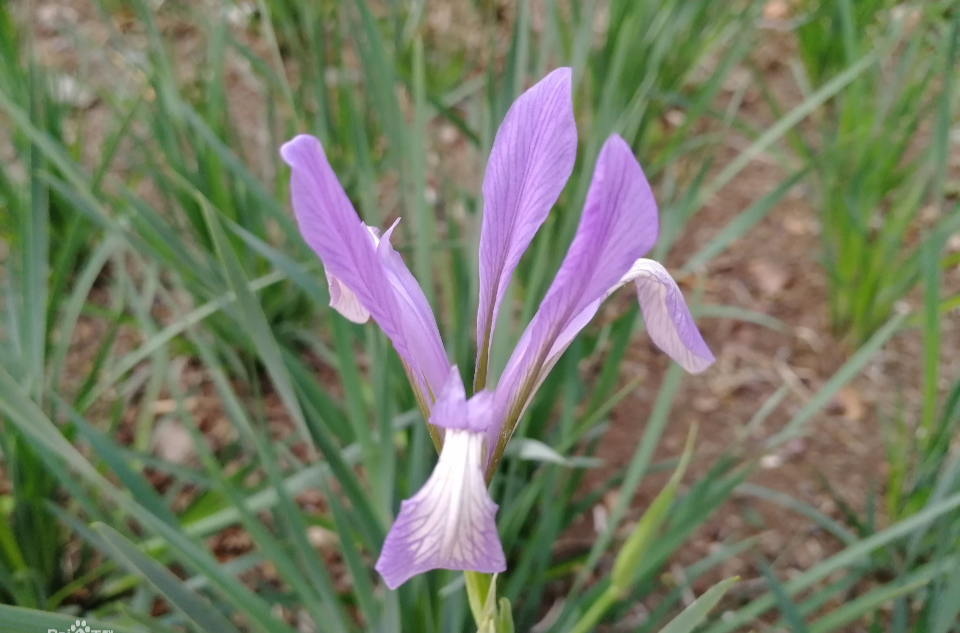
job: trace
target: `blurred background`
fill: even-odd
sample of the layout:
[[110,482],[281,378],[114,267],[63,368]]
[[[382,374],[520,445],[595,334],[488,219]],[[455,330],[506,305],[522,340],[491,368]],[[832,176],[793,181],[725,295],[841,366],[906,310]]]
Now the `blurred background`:
[[740,576],[704,625],[706,631],[959,631],[960,581],[960,5],[954,0],[520,1],[38,0],[0,4],[0,631],[61,630],[172,631],[468,631],[473,626],[459,574],[433,571],[390,593],[371,569],[398,505],[427,479],[435,453],[397,357],[377,328],[352,324],[330,310],[322,268],[295,230],[278,146],[297,132],[316,134],[362,218],[381,228],[402,217],[395,243],[433,304],[449,356],[469,380],[474,365],[480,184],[496,128],[515,97],[556,66],[572,65],[579,148],[575,173],[517,270],[502,312],[491,363],[500,369],[548,286],[573,236],[599,147],[615,131],[630,142],[657,195],[662,231],[653,253],[676,277],[718,362],[702,375],[686,376],[648,342],[631,292],[616,294],[563,356],[527,413],[491,487],[509,567],[497,587],[512,603],[516,631],[581,631],[584,615],[609,586],[612,563],[675,467],[689,432],[696,424],[695,457],[624,589],[589,631],[656,631],[721,578]]

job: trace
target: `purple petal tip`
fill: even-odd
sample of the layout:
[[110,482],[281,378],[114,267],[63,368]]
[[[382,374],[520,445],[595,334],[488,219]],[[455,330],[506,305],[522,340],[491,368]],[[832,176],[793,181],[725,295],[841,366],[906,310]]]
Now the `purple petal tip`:
[[320,142],[317,138],[307,134],[299,134],[282,145],[279,151],[281,158],[291,167],[299,167],[305,154],[316,150],[323,154],[323,149]]

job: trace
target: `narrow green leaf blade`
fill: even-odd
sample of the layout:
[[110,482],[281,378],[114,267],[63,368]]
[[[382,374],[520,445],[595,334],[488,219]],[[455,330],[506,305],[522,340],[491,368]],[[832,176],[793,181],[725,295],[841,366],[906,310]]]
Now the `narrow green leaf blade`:
[[696,627],[705,620],[710,611],[715,607],[730,588],[739,580],[736,576],[724,580],[712,587],[664,627],[660,633],[689,633]]
[[104,524],[96,524],[94,528],[113,552],[115,559],[134,573],[140,574],[158,590],[168,601],[171,605],[180,610],[203,631],[221,633],[240,633],[236,627],[209,603],[184,585],[172,572],[146,555],[114,529]]

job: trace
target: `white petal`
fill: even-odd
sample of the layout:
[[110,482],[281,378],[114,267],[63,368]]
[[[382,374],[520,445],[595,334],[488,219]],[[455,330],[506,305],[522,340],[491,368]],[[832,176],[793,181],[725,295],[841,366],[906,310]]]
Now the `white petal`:
[[[381,233],[379,228],[367,225],[361,221],[361,225],[369,232],[373,239],[374,247],[378,246],[381,237]],[[399,218],[395,221],[393,226],[397,225],[399,221]]]
[[385,541],[376,568],[390,588],[395,588],[414,575],[433,569],[471,570],[487,573],[501,572],[506,568],[505,558],[496,529],[495,516],[497,507],[488,494],[482,468],[483,434],[459,429],[447,429],[442,451],[433,473],[417,494],[402,503],[400,512]]
[[330,306],[346,318],[355,323],[365,323],[370,317],[370,313],[362,305],[354,292],[347,287],[344,283],[334,276],[328,273],[326,275],[329,287],[330,301]]

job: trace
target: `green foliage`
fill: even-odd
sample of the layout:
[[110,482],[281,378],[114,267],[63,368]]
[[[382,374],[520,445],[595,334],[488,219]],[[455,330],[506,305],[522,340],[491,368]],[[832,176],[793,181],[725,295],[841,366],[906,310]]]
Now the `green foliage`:
[[[44,176],[51,168],[37,147],[21,134],[15,133],[10,137],[11,149],[27,174],[19,178],[6,170],[0,170],[0,239],[11,247],[1,290],[5,319],[0,329],[14,335],[0,341],[0,351],[21,382],[37,401],[46,401],[47,380],[62,371],[62,360],[57,353],[66,343],[57,340],[52,317],[65,308],[64,291],[86,259],[90,225],[44,183]],[[63,534],[47,504],[57,495],[57,478],[31,444],[12,434],[1,435],[0,446],[11,491],[0,499],[0,600],[36,609],[57,606],[57,592],[65,586],[60,563],[65,551]],[[63,137],[64,108],[54,96],[54,78],[29,58],[30,38],[18,33],[7,6],[0,7],[0,32],[4,33],[0,53],[0,89],[7,100],[13,100],[51,135]],[[76,154],[83,143],[81,138],[67,150]]]
[[[939,379],[940,286],[939,244],[931,244],[920,258],[926,299],[922,323],[928,361],[923,379],[926,400],[919,419],[906,420],[901,413],[885,431],[889,469],[882,502],[871,499],[868,508],[885,507],[887,516],[894,521],[905,521],[936,506],[960,489],[960,462],[949,448],[960,427],[960,379],[950,388],[942,402],[938,402],[936,385]],[[893,631],[951,631],[960,610],[960,562],[956,555],[960,534],[960,509],[954,508],[904,540],[891,543],[873,554],[868,573],[882,577],[909,578],[928,568],[931,561],[950,561],[949,565],[921,591],[903,591],[894,604]],[[849,502],[834,492],[852,527],[861,538],[867,538],[879,531],[872,511],[861,517],[851,509]],[[883,616],[878,611],[873,618],[879,622]]]
[[823,257],[829,278],[831,316],[836,333],[850,335],[855,344],[865,341],[891,314],[895,305],[919,282],[921,245],[960,228],[960,209],[944,199],[943,169],[949,126],[957,107],[954,89],[960,58],[960,18],[945,7],[900,5],[882,0],[832,0],[809,4],[809,12],[796,32],[810,85],[815,88],[860,58],[874,58],[877,62],[830,103],[817,119],[817,134],[803,148],[817,174],[818,202],[822,219]]

